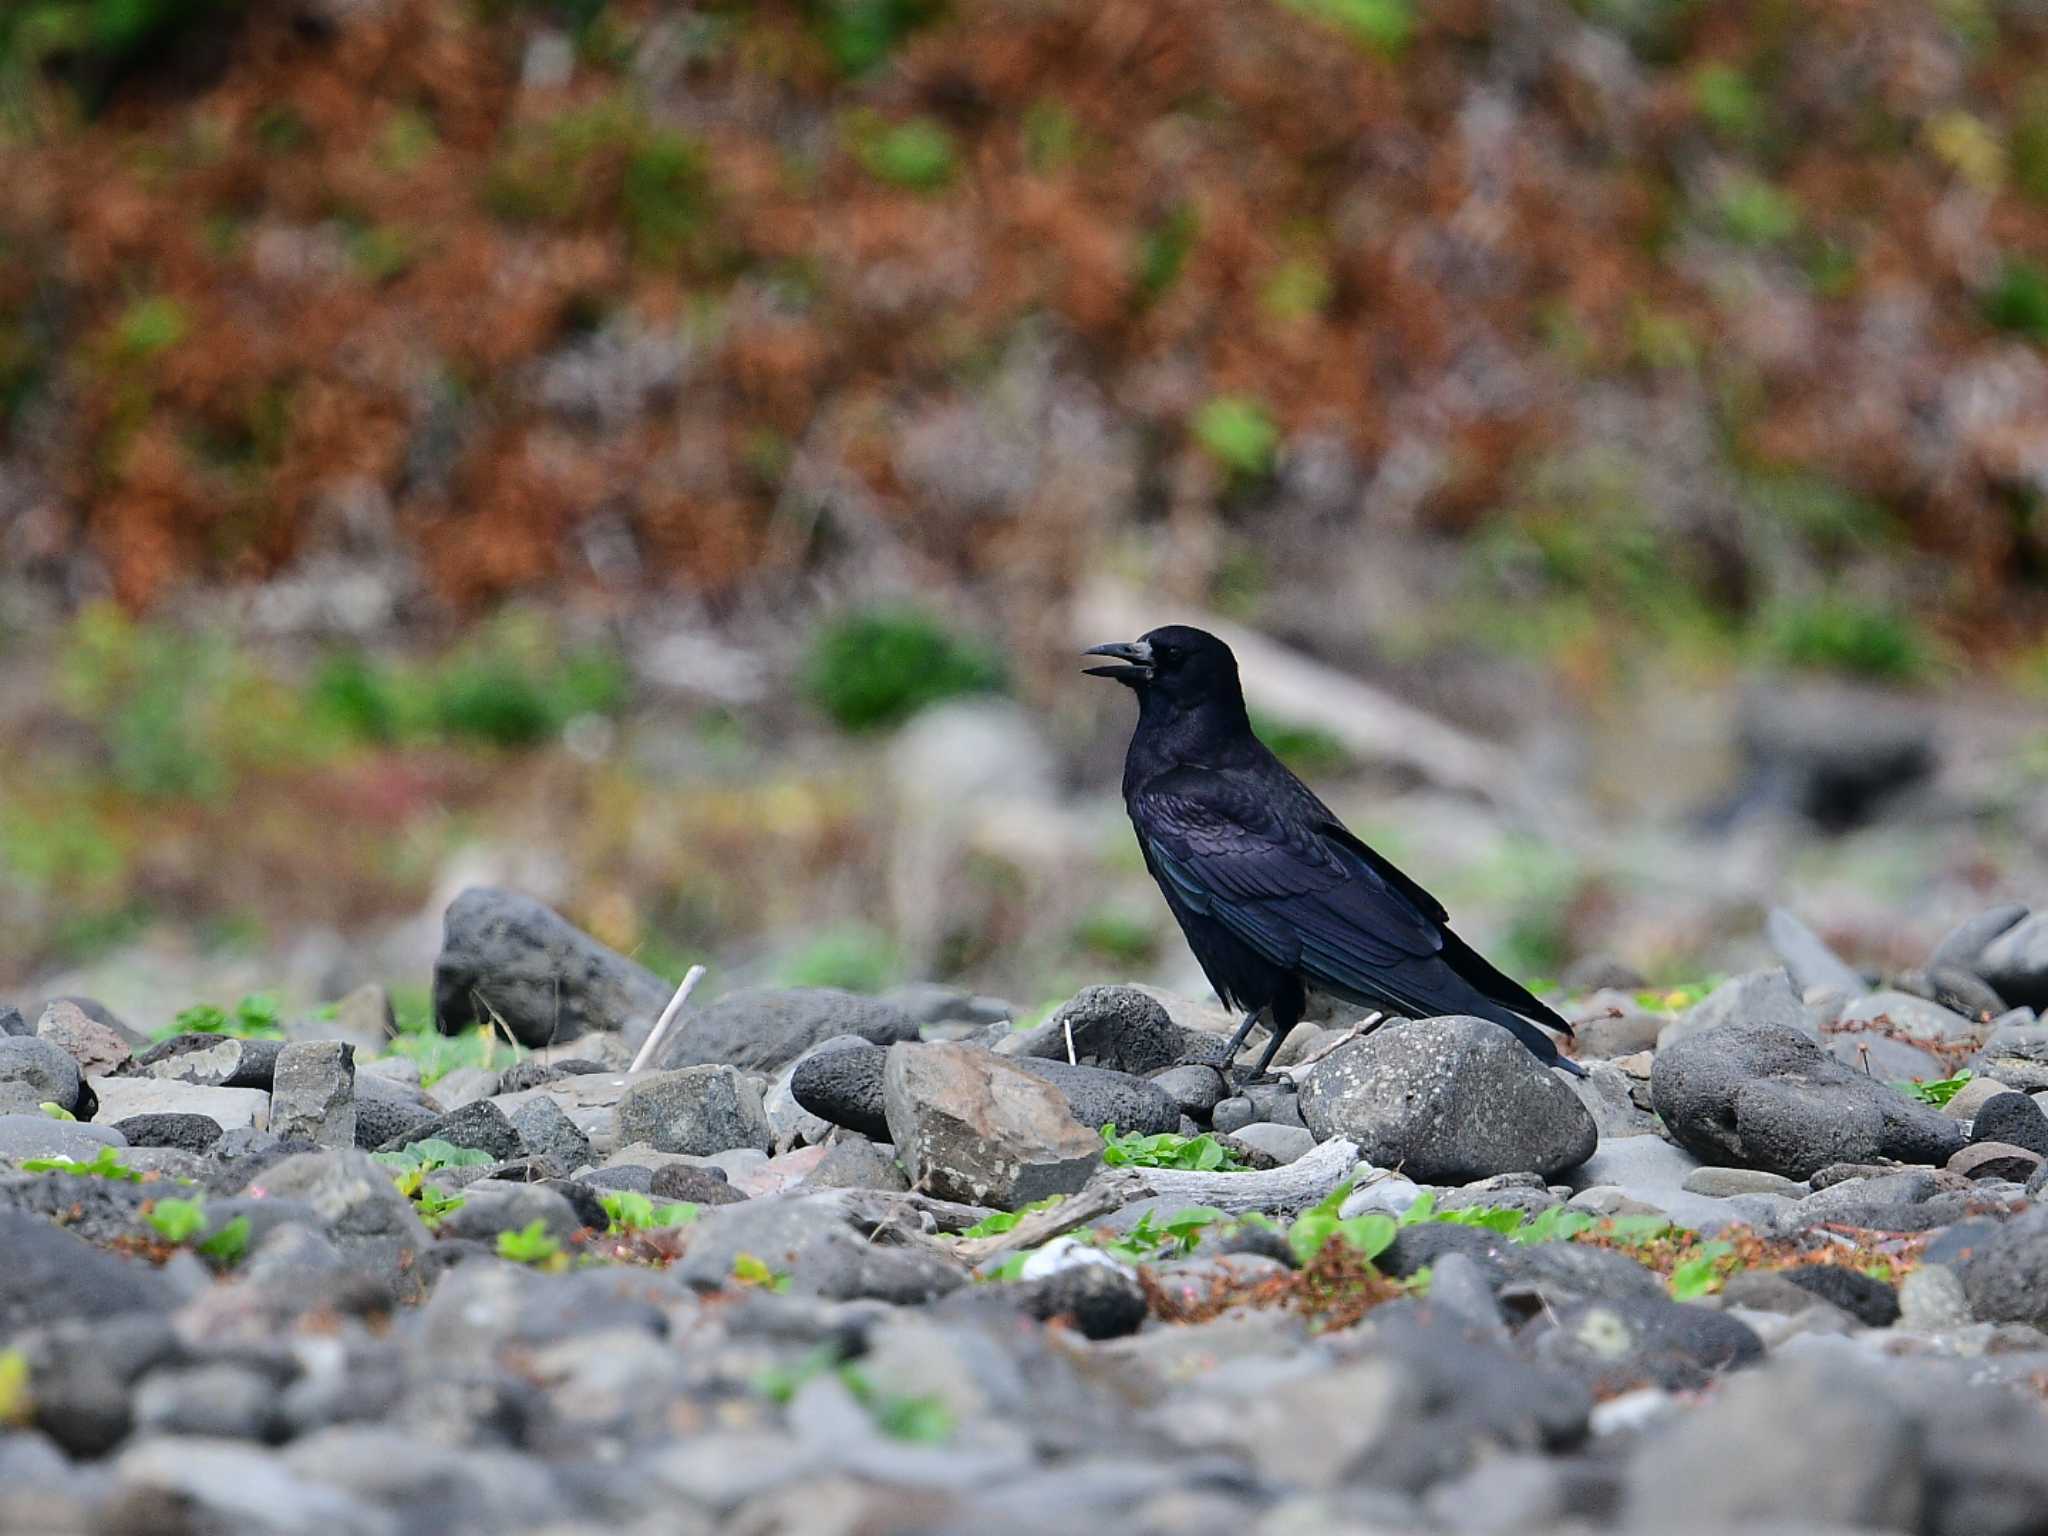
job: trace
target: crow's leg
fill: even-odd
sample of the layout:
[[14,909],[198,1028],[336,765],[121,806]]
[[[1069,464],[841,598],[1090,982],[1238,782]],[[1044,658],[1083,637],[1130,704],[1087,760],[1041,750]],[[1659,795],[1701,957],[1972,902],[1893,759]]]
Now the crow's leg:
[[1220,1064],[1226,1071],[1244,1046],[1250,1034],[1265,1010],[1262,1006],[1248,1012],[1221,1054]]
[[1292,1031],[1294,1025],[1282,1026],[1276,1022],[1265,1050],[1246,1082],[1256,1082],[1265,1078],[1274,1059],[1284,1041]]

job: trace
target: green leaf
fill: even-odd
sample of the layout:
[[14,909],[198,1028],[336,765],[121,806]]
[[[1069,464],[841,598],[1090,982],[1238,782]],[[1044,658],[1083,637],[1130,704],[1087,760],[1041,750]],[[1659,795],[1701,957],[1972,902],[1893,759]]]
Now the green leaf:
[[1733,1244],[1723,1241],[1713,1241],[1704,1245],[1692,1256],[1675,1267],[1670,1280],[1670,1291],[1673,1298],[1681,1302],[1693,1301],[1718,1289],[1723,1281],[1717,1269],[1718,1262],[1734,1252]]
[[1197,412],[1192,425],[1197,442],[1221,466],[1236,475],[1249,478],[1265,476],[1271,469],[1281,435],[1264,403],[1248,397],[1228,395],[1212,398]]
[[1945,1107],[1972,1079],[1974,1075],[1971,1069],[1966,1068],[1948,1078],[1915,1082],[1901,1081],[1891,1084],[1896,1090],[1907,1096],[1936,1107]]
[[19,1349],[0,1350],[0,1426],[26,1425],[32,1416],[33,1402],[30,1392],[30,1372],[26,1356]]
[[150,1226],[166,1241],[182,1245],[203,1230],[206,1220],[201,1201],[172,1198],[155,1201],[145,1217]]
[[742,1252],[735,1255],[732,1271],[732,1278],[736,1284],[783,1293],[789,1290],[792,1277],[774,1271],[760,1258],[750,1253]]
[[608,1217],[608,1233],[615,1234],[652,1227],[654,1212],[652,1200],[647,1196],[634,1191],[624,1190],[602,1194],[600,1202]]
[[961,1232],[959,1236],[964,1239],[988,1237],[1010,1232],[1018,1225],[1026,1214],[1049,1209],[1061,1203],[1066,1197],[1062,1195],[1054,1195],[1026,1205],[1013,1212],[996,1211]]
[[525,1227],[516,1231],[499,1232],[496,1245],[499,1256],[520,1263],[543,1264],[562,1254],[561,1244],[548,1232],[545,1220],[537,1218]]
[[92,1160],[81,1163],[62,1155],[24,1160],[19,1166],[26,1172],[48,1172],[85,1177],[98,1177],[127,1182],[142,1182],[144,1176],[138,1171],[127,1168],[120,1160],[115,1148],[103,1145]]
[[251,1225],[248,1216],[237,1216],[222,1226],[220,1230],[197,1245],[197,1251],[225,1267],[238,1262],[247,1250],[251,1232]]
[[75,1122],[76,1117],[73,1113],[54,1101],[42,1101],[38,1106],[41,1112],[48,1117],[57,1120],[67,1122]]
[[1103,1163],[1112,1167],[1144,1167],[1204,1172],[1243,1171],[1247,1166],[1207,1132],[1192,1138],[1169,1133],[1147,1136],[1118,1134],[1112,1121],[1101,1128],[1104,1144]]

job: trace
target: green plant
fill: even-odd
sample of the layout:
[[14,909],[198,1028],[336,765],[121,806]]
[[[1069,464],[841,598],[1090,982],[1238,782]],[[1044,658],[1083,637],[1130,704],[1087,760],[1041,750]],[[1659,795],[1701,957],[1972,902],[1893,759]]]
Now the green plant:
[[1084,911],[1074,924],[1071,937],[1076,945],[1115,963],[1135,968],[1148,962],[1157,951],[1159,942],[1157,930],[1147,918],[1119,907],[1099,904]]
[[934,190],[945,186],[954,176],[956,157],[952,137],[944,127],[929,118],[915,118],[899,124],[886,124],[871,118],[859,118],[852,127],[851,140],[855,156],[872,177],[890,184],[917,190]]
[[390,1053],[408,1057],[420,1063],[422,1086],[431,1087],[449,1072],[461,1067],[491,1068],[501,1064],[501,1055],[510,1049],[488,1024],[481,1024],[454,1036],[441,1035],[430,1027],[423,1029],[402,1029],[389,1043]]
[[146,1215],[147,1223],[167,1242],[181,1245],[197,1235],[205,1227],[206,1219],[203,1204],[200,1200],[174,1199],[155,1200]]
[[828,1374],[835,1375],[882,1432],[892,1438],[921,1443],[940,1444],[951,1437],[954,1428],[952,1412],[937,1396],[890,1394],[876,1387],[865,1371],[845,1359],[841,1345],[829,1342],[812,1348],[790,1366],[770,1368],[757,1378],[757,1389],[777,1403],[788,1404],[809,1383]]
[[1147,1167],[1207,1172],[1214,1171],[1243,1171],[1247,1165],[1207,1132],[1191,1138],[1172,1133],[1119,1135],[1113,1122],[1100,1128],[1104,1143],[1103,1164],[1113,1167]]
[[1680,1302],[1694,1301],[1718,1289],[1725,1278],[1724,1262],[1736,1252],[1732,1243],[1717,1240],[1703,1244],[1695,1252],[1675,1266],[1670,1277],[1669,1288],[1673,1299]]
[[1195,415],[1192,428],[1196,441],[1213,460],[1234,475],[1246,478],[1264,477],[1271,470],[1279,442],[1279,431],[1263,402],[1244,396],[1224,395],[1210,399]]
[[1213,1207],[1197,1206],[1174,1211],[1162,1221],[1155,1221],[1153,1212],[1145,1212],[1130,1230],[1098,1245],[1103,1252],[1124,1262],[1135,1264],[1163,1257],[1173,1257],[1192,1252],[1208,1227],[1229,1221],[1227,1214]]
[[1327,265],[1320,260],[1298,257],[1287,260],[1274,270],[1261,291],[1261,303],[1268,313],[1283,321],[1307,319],[1321,312],[1329,304],[1334,287]]
[[632,1191],[614,1191],[600,1195],[600,1202],[608,1218],[608,1234],[619,1235],[635,1231],[669,1228],[695,1222],[699,1213],[698,1207],[691,1203],[671,1203],[657,1207],[648,1196]]
[[866,994],[882,991],[897,977],[900,962],[894,943],[880,930],[866,925],[855,924],[824,930],[791,955],[779,969],[782,983],[796,987],[829,987]]
[[1389,56],[1400,53],[1412,38],[1415,25],[1413,0],[1281,0],[1286,7],[1345,34],[1356,44],[1370,51]]
[[1346,1243],[1361,1259],[1370,1262],[1392,1244],[1400,1228],[1394,1217],[1375,1211],[1348,1218],[1340,1217],[1341,1207],[1352,1191],[1353,1183],[1349,1179],[1314,1206],[1298,1215],[1286,1230],[1286,1241],[1299,1262],[1306,1264],[1334,1239]]
[[133,301],[122,313],[115,323],[111,338],[112,351],[118,360],[129,363],[144,362],[174,347],[188,335],[191,327],[185,308],[171,297],[159,295]]
[[1891,1084],[1901,1094],[1938,1108],[1946,1106],[1974,1077],[1973,1070],[1965,1068],[1950,1077],[1924,1081],[1896,1081]]
[[33,1413],[33,1399],[30,1393],[30,1371],[26,1356],[18,1349],[0,1350],[0,1426],[19,1427],[29,1423]]
[[2026,196],[2037,202],[2048,202],[2048,84],[2037,84],[2025,93],[2017,109],[2009,143],[2008,158],[2014,183]]
[[732,1270],[732,1279],[735,1284],[745,1287],[762,1289],[777,1293],[785,1293],[790,1289],[792,1276],[772,1270],[764,1261],[754,1254],[742,1252],[735,1255]]
[[1710,979],[1681,984],[1666,988],[1662,987],[1640,990],[1634,994],[1634,1001],[1646,1011],[1661,1012],[1678,1012],[1689,1008],[1701,1001],[1712,992],[1720,981]]
[[811,0],[806,6],[812,29],[842,75],[855,76],[867,73],[892,55],[914,32],[942,15],[940,0]]
[[1013,1230],[1027,1214],[1051,1208],[1061,1203],[1065,1196],[1053,1195],[1010,1212],[995,1211],[958,1234],[963,1239],[981,1238],[1003,1234]]
[[1296,724],[1252,710],[1251,722],[1254,732],[1268,748],[1294,771],[1305,777],[1329,776],[1346,772],[1354,766],[1352,755],[1334,734],[1318,726]]
[[1982,301],[1982,310],[1987,321],[1996,327],[2034,339],[2048,341],[2048,271],[2033,261],[2017,257],[2008,257],[2001,264]]
[[1148,306],[1163,297],[1176,283],[1199,238],[1200,228],[1199,218],[1191,203],[1175,203],[1159,221],[1149,227],[1140,239],[1133,269],[1133,281],[1139,306]]
[[1437,1210],[1433,1191],[1424,1190],[1399,1218],[1398,1226],[1405,1227],[1426,1223],[1462,1225],[1484,1228],[1522,1244],[1567,1240],[1596,1227],[1597,1218],[1561,1205],[1548,1208],[1532,1217],[1522,1211],[1509,1207],[1468,1206],[1449,1210]]
[[180,1011],[161,1034],[166,1037],[187,1033],[212,1034],[229,1034],[251,1038],[278,1038],[282,1037],[280,1005],[274,995],[264,993],[244,995],[231,1015],[212,1003],[198,1003]]
[[198,1244],[195,1250],[223,1267],[231,1266],[242,1258],[247,1251],[252,1229],[248,1216],[237,1216],[221,1226],[219,1230]]
[[97,1177],[123,1182],[143,1182],[143,1173],[129,1168],[121,1162],[115,1148],[103,1145],[92,1159],[81,1163],[62,1155],[24,1160],[19,1166],[26,1172],[48,1172],[84,1177]]
[[38,1106],[41,1113],[52,1119],[74,1123],[77,1117],[69,1110],[54,1101],[41,1101]]
[[897,724],[931,703],[954,696],[1003,691],[1008,679],[1000,656],[987,645],[958,637],[928,615],[906,607],[863,609],[830,621],[813,637],[802,669],[801,686],[808,700],[844,729],[859,731]]
[[559,1241],[548,1232],[545,1220],[537,1218],[521,1229],[501,1231],[496,1240],[496,1251],[500,1257],[523,1264],[547,1266],[566,1257]]
[[1747,143],[1761,137],[1767,118],[1768,106],[1766,98],[1743,71],[1727,63],[1711,63],[1702,66],[1692,75],[1691,86],[1693,103],[1700,116],[1716,133],[1729,140]]
[[1800,206],[1792,195],[1755,176],[1734,177],[1719,190],[1714,216],[1722,234],[1739,244],[1759,247],[1783,243],[1798,232],[1802,221]]
[[1910,680],[1923,674],[1931,662],[1930,647],[1919,625],[1906,613],[1837,592],[1802,600],[1786,601],[1765,616],[1764,648],[1777,659],[1791,665],[1826,669],[1881,679]]
[[72,85],[89,112],[99,110],[129,65],[163,54],[180,33],[200,27],[221,28],[244,8],[245,0],[15,0],[0,9],[0,106],[18,112],[34,90],[54,75]]

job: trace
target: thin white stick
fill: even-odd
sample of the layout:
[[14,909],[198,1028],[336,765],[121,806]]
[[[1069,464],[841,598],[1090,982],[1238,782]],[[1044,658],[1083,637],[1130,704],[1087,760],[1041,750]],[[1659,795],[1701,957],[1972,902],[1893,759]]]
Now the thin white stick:
[[1073,1034],[1071,1017],[1063,1022],[1063,1031],[1069,1064],[1078,1064]]
[[678,1014],[705,972],[705,966],[698,964],[691,967],[632,1062],[629,1072],[639,1072],[652,1057],[660,1043],[664,1040]]

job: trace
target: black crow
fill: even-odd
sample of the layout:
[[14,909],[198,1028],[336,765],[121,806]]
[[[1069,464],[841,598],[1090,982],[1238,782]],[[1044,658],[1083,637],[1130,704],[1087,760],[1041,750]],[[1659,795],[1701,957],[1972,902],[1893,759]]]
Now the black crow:
[[1570,1035],[1568,1023],[1452,933],[1442,904],[1357,837],[1260,741],[1251,728],[1233,654],[1223,642],[1198,628],[1171,626],[1154,630],[1135,643],[1100,645],[1085,654],[1111,657],[1119,664],[1085,669],[1131,688],[1140,701],[1138,722],[1126,756],[1122,792],[1146,862],[1211,985],[1228,1006],[1249,1010],[1222,1057],[1231,1062],[1263,1012],[1270,1010],[1272,1037],[1253,1075],[1264,1075],[1284,1038],[1301,1019],[1309,989],[1412,1018],[1459,1014],[1483,1017],[1512,1031],[1543,1063],[1584,1074],[1536,1024]]

